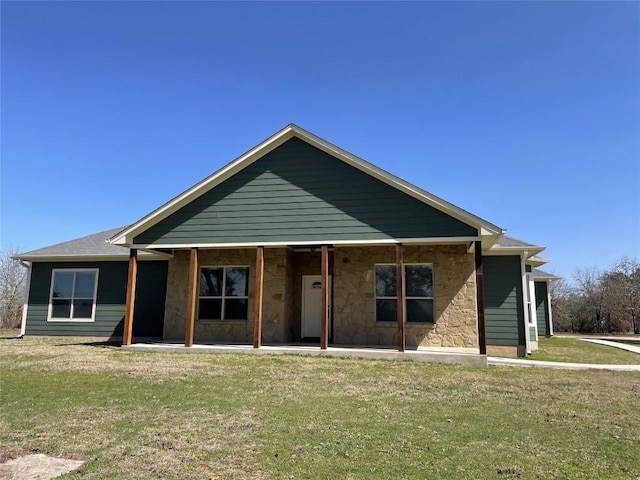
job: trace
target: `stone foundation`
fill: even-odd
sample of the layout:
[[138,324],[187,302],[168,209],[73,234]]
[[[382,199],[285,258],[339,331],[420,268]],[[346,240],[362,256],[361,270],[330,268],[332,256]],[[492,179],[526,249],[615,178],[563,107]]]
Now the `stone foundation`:
[[522,357],[526,356],[526,350],[524,345],[516,346],[507,346],[491,345],[487,345],[487,355],[491,356],[512,357]]

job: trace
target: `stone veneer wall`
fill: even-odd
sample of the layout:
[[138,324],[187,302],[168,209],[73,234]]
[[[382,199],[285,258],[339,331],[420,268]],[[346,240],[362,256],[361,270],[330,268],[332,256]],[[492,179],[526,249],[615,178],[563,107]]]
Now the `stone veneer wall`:
[[[252,343],[253,339],[256,249],[221,249],[217,250],[199,250],[198,260],[200,266],[249,266],[249,294],[248,317],[247,321],[201,321],[196,319],[195,323],[194,342],[235,342]],[[277,249],[265,249],[264,289],[263,294],[263,342],[286,342],[285,323],[285,306],[289,303],[286,298],[287,250],[283,248]],[[174,257],[169,260],[168,267],[164,330],[164,340],[184,341],[187,300],[189,261],[189,251],[176,251]]]
[[[404,246],[404,263],[432,263],[434,287],[434,324],[405,324],[405,330],[407,346],[478,347],[477,330],[477,318],[474,258],[463,245],[444,246]],[[375,323],[374,265],[378,263],[395,263],[395,246],[385,247],[341,247],[334,250],[335,269],[333,310],[335,343],[362,345],[397,345],[397,324],[379,324]]]

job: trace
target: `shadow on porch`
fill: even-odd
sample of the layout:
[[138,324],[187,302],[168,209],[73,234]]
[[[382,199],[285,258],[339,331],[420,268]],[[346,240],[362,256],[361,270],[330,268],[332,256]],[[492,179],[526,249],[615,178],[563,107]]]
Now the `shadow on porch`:
[[302,344],[289,344],[263,345],[258,349],[249,344],[221,343],[198,343],[188,347],[181,343],[157,341],[158,342],[142,342],[121,346],[126,350],[174,353],[233,353],[275,355],[281,354],[376,359],[412,361],[427,363],[459,364],[468,366],[487,367],[487,357],[478,353],[478,349],[472,348],[447,348],[443,347],[421,348],[399,352],[396,348],[379,346],[374,347],[353,345],[329,346],[325,350],[316,345]]

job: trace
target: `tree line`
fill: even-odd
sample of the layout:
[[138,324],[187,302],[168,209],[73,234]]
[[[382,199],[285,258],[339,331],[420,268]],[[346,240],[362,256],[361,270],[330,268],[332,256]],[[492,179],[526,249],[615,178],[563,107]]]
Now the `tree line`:
[[2,250],[0,256],[0,328],[9,329],[19,328],[21,324],[22,312],[24,301],[25,286],[27,269],[11,258],[18,253],[18,249],[11,247]]
[[559,332],[592,333],[631,333],[640,334],[640,264],[638,259],[623,257],[607,270],[601,270],[595,267],[580,268],[574,272],[571,283],[563,279],[551,283],[551,297],[554,331]]

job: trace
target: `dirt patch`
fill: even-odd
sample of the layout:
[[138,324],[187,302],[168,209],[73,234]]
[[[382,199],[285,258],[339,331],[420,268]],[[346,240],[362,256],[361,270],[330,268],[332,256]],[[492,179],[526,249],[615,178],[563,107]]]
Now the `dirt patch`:
[[85,463],[84,461],[51,457],[43,454],[33,454],[16,458],[8,461],[0,465],[0,480],[49,480],[77,469]]

